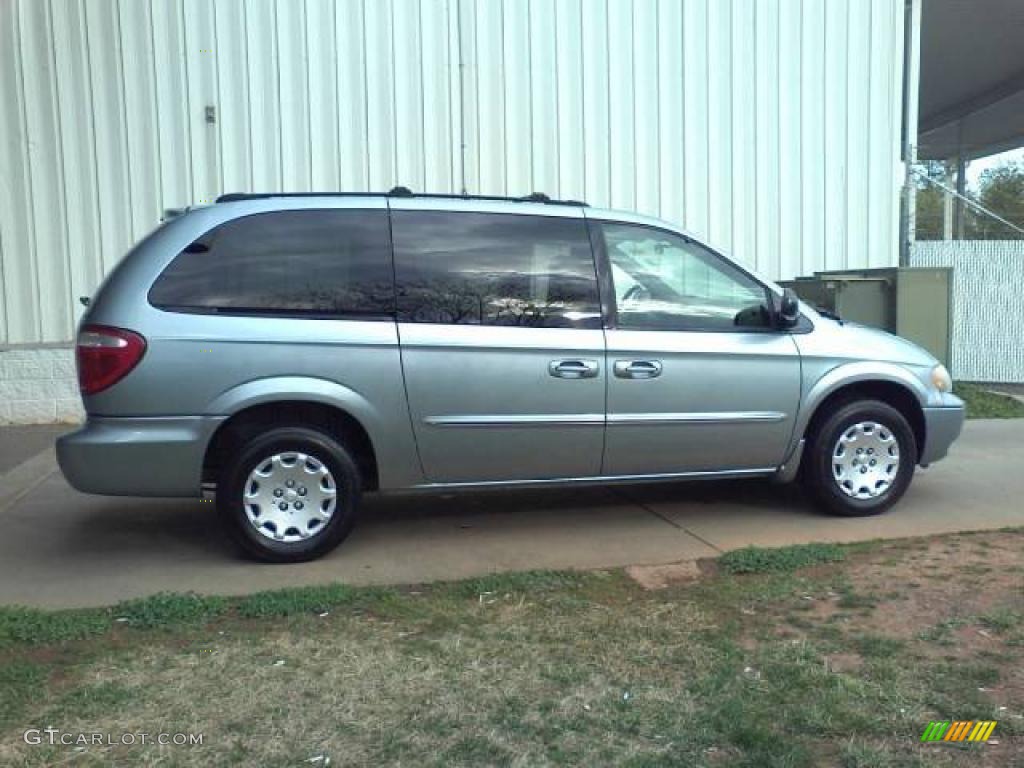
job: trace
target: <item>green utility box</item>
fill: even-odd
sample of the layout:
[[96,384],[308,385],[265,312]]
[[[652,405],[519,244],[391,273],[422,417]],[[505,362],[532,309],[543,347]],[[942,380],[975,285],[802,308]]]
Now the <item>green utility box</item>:
[[837,314],[844,320],[879,328],[911,340],[931,353],[948,367],[950,363],[952,275],[952,268],[913,268],[907,267],[844,271],[817,272],[811,277],[802,277],[779,284],[793,289],[801,299],[812,305]]

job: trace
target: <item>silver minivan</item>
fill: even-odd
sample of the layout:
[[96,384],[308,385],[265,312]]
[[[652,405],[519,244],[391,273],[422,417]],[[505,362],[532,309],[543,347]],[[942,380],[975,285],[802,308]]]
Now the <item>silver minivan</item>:
[[170,219],[135,247],[114,269],[88,306],[77,339],[78,374],[88,422],[57,442],[64,477],[78,490],[99,494],[182,497],[215,494],[218,516],[247,554],[279,563],[314,558],[336,546],[350,530],[363,492],[752,477],[801,478],[824,511],[844,515],[878,514],[903,496],[916,468],[943,458],[962,428],[964,409],[945,368],[921,348],[892,335],[825,316],[664,221],[535,195],[521,199],[418,195],[399,187],[387,194],[229,195]]

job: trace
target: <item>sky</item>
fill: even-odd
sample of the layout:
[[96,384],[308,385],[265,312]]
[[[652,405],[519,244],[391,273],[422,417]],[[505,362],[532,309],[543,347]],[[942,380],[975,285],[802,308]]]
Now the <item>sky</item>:
[[1024,148],[1020,148],[1010,151],[974,160],[969,163],[967,169],[967,182],[968,188],[976,189],[982,172],[989,168],[997,166],[1005,162],[1020,162],[1024,161]]

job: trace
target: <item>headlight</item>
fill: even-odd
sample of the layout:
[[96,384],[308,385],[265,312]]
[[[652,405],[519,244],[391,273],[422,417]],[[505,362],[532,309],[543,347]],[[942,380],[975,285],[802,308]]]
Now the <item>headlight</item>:
[[931,369],[930,379],[934,388],[940,392],[946,393],[952,391],[952,386],[953,382],[949,373],[945,366],[938,364]]

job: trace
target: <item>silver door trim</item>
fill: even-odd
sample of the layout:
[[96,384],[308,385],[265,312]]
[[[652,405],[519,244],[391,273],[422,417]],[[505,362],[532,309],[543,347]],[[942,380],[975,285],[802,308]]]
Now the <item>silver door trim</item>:
[[427,483],[413,486],[408,490],[463,489],[573,485],[594,485],[627,483],[662,482],[680,480],[717,479],[767,477],[772,476],[777,470],[777,466],[764,468],[645,474],[619,475],[607,475],[587,477],[469,482]]
[[524,427],[581,426],[602,426],[605,421],[605,414],[532,414],[498,415],[481,414],[477,415],[453,415],[425,417],[422,421],[429,426],[443,428],[491,428]]
[[628,413],[608,414],[607,421],[609,426],[641,426],[683,424],[720,424],[760,422],[765,423],[777,423],[786,419],[788,414],[772,411],[742,411],[738,412],[694,412],[672,413]]

